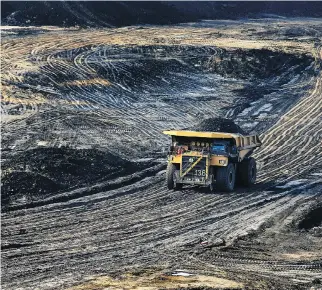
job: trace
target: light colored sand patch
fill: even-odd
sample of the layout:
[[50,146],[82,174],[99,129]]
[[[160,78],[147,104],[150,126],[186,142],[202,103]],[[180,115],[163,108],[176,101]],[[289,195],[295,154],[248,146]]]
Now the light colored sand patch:
[[26,118],[26,114],[22,115],[1,115],[1,122],[5,123],[9,123],[17,120]]
[[181,276],[186,277],[193,276],[193,274],[181,271],[177,272],[172,273],[172,276]]
[[99,78],[94,78],[96,79],[79,80],[72,81],[68,82],[64,82],[63,85],[70,85],[83,86],[87,86],[95,84],[105,85],[106,86],[110,86],[111,84],[108,80]]
[[[19,97],[15,96],[13,96],[13,92],[18,92],[26,90],[24,89],[18,89],[14,86],[2,85],[1,88],[1,103],[5,105],[4,106],[6,109],[10,109],[7,107],[14,104],[17,105],[17,104],[24,105],[35,105],[50,104],[59,103],[59,105],[87,105],[87,103],[83,101],[75,99],[73,100],[67,100],[63,99],[55,100],[50,100],[45,97],[42,93],[31,93],[28,97],[24,97],[23,94],[19,94]],[[14,116],[15,118],[19,118],[19,116]]]
[[59,31],[73,30],[77,30],[79,29],[77,26],[73,27],[66,28],[66,27],[48,26],[11,26],[1,26],[1,28],[0,30],[13,30],[11,29],[18,30],[37,30],[42,29],[46,30]]
[[39,146],[47,146],[49,142],[47,141],[38,141],[37,144]]
[[[224,37],[220,38],[214,37],[209,38],[209,33],[215,33],[214,28],[186,28],[182,29],[182,27],[162,28],[149,27],[143,30],[134,30],[122,31],[122,33],[116,33],[118,29],[104,29],[90,32],[92,45],[145,45],[152,45],[159,44],[161,40],[164,45],[173,45],[173,44],[201,46],[214,46],[229,49],[241,48],[248,49],[265,49],[270,48],[271,50],[288,51],[308,52],[312,51],[313,43],[300,43],[296,41],[288,40],[258,40],[236,39],[236,37]],[[88,31],[80,31],[65,31],[65,33],[54,35],[56,41],[60,46],[60,50],[72,49],[88,44]],[[49,32],[37,36],[38,41],[42,44],[42,50],[50,49],[52,45],[51,42],[54,32]],[[24,46],[35,46],[34,38],[25,38]],[[74,41],[65,42],[64,39],[74,39]],[[5,44],[10,40],[5,40],[4,43]]]
[[76,99],[74,100],[58,100],[57,102],[61,105],[88,105],[88,103],[84,101],[81,101]]
[[90,281],[74,287],[68,288],[68,290],[99,290],[108,289],[112,290],[137,289],[144,290],[171,289],[183,288],[206,287],[210,287],[224,289],[242,289],[243,284],[230,280],[213,276],[194,275],[184,276],[185,275],[177,276],[171,276],[159,274],[154,274],[147,276],[136,276],[128,274],[114,279],[108,276],[97,277]]
[[321,252],[297,252],[295,253],[285,253],[281,255],[283,259],[298,260],[309,260],[319,258],[321,258]]
[[36,93],[31,95],[30,98],[18,97],[13,96],[12,94],[18,90],[15,87],[6,85],[2,85],[1,88],[1,102],[7,102],[11,104],[23,104],[27,105],[32,103],[33,104],[43,104],[47,102],[48,102],[46,98],[44,98],[42,94]]

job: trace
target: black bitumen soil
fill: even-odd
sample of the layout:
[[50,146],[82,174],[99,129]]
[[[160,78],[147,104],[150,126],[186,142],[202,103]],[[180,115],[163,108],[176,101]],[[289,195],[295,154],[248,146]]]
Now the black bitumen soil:
[[[319,285],[321,268],[321,185],[320,178],[322,158],[319,154],[321,77],[321,50],[318,44],[307,52],[261,49],[238,49],[203,46],[163,44],[161,37],[150,45],[110,45],[105,43],[90,45],[97,30],[69,33],[62,32],[34,37],[24,48],[30,37],[7,38],[4,47],[4,87],[11,87],[5,92],[11,96],[3,101],[3,113],[7,120],[2,129],[2,230],[3,283],[7,289],[59,289],[80,283],[87,277],[94,275],[124,274],[157,265],[167,272],[183,268],[200,273],[205,272],[242,282],[246,289],[299,289]],[[214,192],[189,186],[180,191],[170,191],[165,187],[166,149],[171,140],[162,130],[190,128],[202,131],[220,131],[244,134],[254,132],[262,133],[263,146],[254,153],[258,167],[258,183],[251,188],[238,188],[232,193]],[[264,24],[250,22],[255,34],[241,35],[254,41]],[[126,30],[107,30],[121,42]],[[203,37],[204,30],[192,29],[187,38]],[[307,22],[299,24],[283,20],[283,25],[308,26]],[[149,31],[150,27],[132,28],[133,33]],[[233,30],[246,24],[233,22]],[[282,21],[271,24],[280,29]],[[78,82],[83,80],[95,80],[86,84]],[[161,28],[153,27],[153,36]],[[181,31],[178,40],[186,36]],[[63,50],[64,45],[75,48]]]
[[6,211],[7,207],[22,199],[23,202],[41,199],[58,191],[68,187],[63,184],[57,183],[57,182],[45,176],[33,172],[17,171],[7,173],[7,174],[3,176],[1,181],[2,185],[1,203],[2,211]]
[[77,25],[83,27],[101,27],[124,26],[143,23],[158,24],[167,24],[197,20],[197,17],[190,15],[184,15],[175,8],[170,9],[166,3],[158,2],[150,3],[146,2],[102,2],[98,1],[86,2],[77,1],[61,3],[57,2],[36,1],[32,3],[7,1],[1,4],[2,8],[1,16],[4,22],[9,25],[44,25],[67,26]]
[[265,49],[258,50],[254,49],[248,50],[238,49],[233,52],[227,52],[213,58],[213,62],[208,63],[209,70],[217,73],[223,76],[253,80],[254,79],[260,80],[270,78],[270,77],[279,75],[283,77],[279,80],[280,84],[284,83],[287,81],[283,75],[287,71],[289,67],[293,67],[293,73],[296,74],[300,73],[304,67],[308,67],[312,62],[312,57],[304,54],[296,55],[284,52],[272,52],[271,50]]
[[19,205],[19,200],[26,206],[34,202],[41,201],[49,197],[53,197],[59,192],[69,189],[80,187],[89,186],[98,182],[111,180],[118,177],[135,173],[146,164],[137,164],[123,159],[106,151],[105,152],[94,149],[81,149],[77,150],[68,148],[37,148],[16,153],[12,158],[5,160],[2,165],[2,170],[5,172],[2,178],[2,188],[1,203],[2,211],[7,211],[12,205]]
[[[116,108],[121,95],[129,103],[141,103],[149,96],[158,101],[165,102],[176,107],[180,115],[198,112],[194,110],[185,111],[179,106],[180,102],[209,101],[215,99],[224,99],[227,94],[233,94],[235,98],[234,104],[230,107],[233,112],[229,117],[233,119],[253,102],[271,97],[280,114],[288,110],[300,97],[304,89],[309,89],[309,85],[305,87],[297,86],[293,88],[291,97],[285,95],[285,100],[274,96],[296,77],[308,78],[316,76],[316,70],[310,65],[315,61],[318,67],[320,61],[307,54],[301,53],[291,54],[291,53],[271,51],[267,49],[255,50],[238,49],[233,51],[211,47],[175,46],[164,45],[144,46],[101,46],[97,48],[90,45],[74,49],[61,51],[51,54],[42,53],[40,58],[45,62],[41,67],[39,72],[25,72],[24,77],[24,85],[28,84],[31,91],[36,92],[50,84],[50,88],[60,95],[83,100],[93,105],[97,105],[97,99],[88,96],[91,89],[94,93],[110,97],[115,100],[108,105]],[[268,125],[274,125],[274,120],[268,119],[263,123],[261,122],[250,129],[242,125],[252,119],[256,119],[260,112],[240,119],[238,132],[246,131],[250,133],[262,133]],[[112,84],[88,87],[85,89],[72,82],[95,77],[106,79]],[[78,54],[84,54],[91,69],[90,74],[78,74],[78,70],[74,68],[74,61]],[[57,68],[53,70],[52,63],[46,64],[46,60],[49,56],[57,60]],[[225,77],[211,82],[206,76],[210,74]],[[209,119],[210,111],[203,114],[197,113],[200,120]],[[210,93],[201,93],[206,85],[215,90]],[[37,65],[39,57],[31,56],[30,60]],[[60,69],[60,61],[69,69]],[[14,82],[10,82],[16,86],[22,86]],[[229,130],[236,127],[232,125]],[[240,86],[235,86],[235,82]],[[193,96],[197,93],[198,97]]]
[[[239,49],[232,52],[224,49],[219,50],[215,47],[172,46],[161,45],[128,47],[124,46],[102,46],[96,50],[90,45],[75,49],[59,51],[51,56],[58,60],[62,60],[72,66],[76,55],[85,54],[87,59],[93,62],[89,65],[95,72],[94,76],[110,80],[113,83],[123,82],[135,92],[141,93],[147,91],[160,94],[164,93],[165,89],[188,81],[185,75],[179,75],[187,73],[193,74],[204,73],[214,73],[227,78],[241,79],[249,82],[244,90],[237,90],[246,97],[246,92],[255,99],[261,97],[260,94],[267,94],[278,90],[280,86],[287,83],[309,66],[315,60],[312,56],[305,54],[294,54],[283,52],[276,52],[265,49],[257,50],[253,49],[249,50]],[[27,72],[24,76],[25,83],[34,86],[47,85],[49,80],[53,80],[59,84],[57,88],[65,93],[71,89],[60,85],[64,82],[79,80],[79,75],[73,70],[67,71],[51,70],[50,64],[45,64],[41,69],[47,73]],[[107,58],[115,63],[124,64],[124,60],[128,63],[124,68],[127,73],[115,72],[108,62],[96,63],[96,59],[106,60]],[[273,84],[265,85],[265,81],[279,76]],[[30,60],[35,62],[39,61],[39,57],[30,56]],[[166,77],[168,83],[159,82],[161,77]],[[112,85],[113,90],[119,94],[120,88]],[[258,83],[261,83],[260,90],[252,93],[251,89],[258,89]],[[169,79],[169,72],[176,75],[175,79]],[[314,74],[314,70],[311,68],[305,73]],[[184,63],[178,62],[178,58],[184,59]],[[44,54],[41,58],[45,60],[48,55]],[[85,79],[92,79],[91,75]]]
[[3,1],[1,4],[1,14],[2,22],[8,25],[44,25],[67,26],[75,25],[97,27],[123,26],[137,24],[166,24],[196,21],[199,19],[236,19],[248,17],[269,17],[270,14],[275,14],[289,16],[322,17],[322,8],[318,3],[302,1],[294,3],[283,2],[279,3],[269,2],[232,2],[228,5],[224,2],[219,1],[213,2],[205,1],[200,3],[188,2],[165,2],[155,1],[153,3],[135,1],[127,2],[108,2],[94,1],[86,2],[76,1],[58,2],[36,1],[31,3],[23,1]]
[[66,148],[34,148],[36,149],[27,150],[23,152],[19,152],[9,160],[4,161],[3,168],[5,170],[25,170],[45,175],[55,180],[59,180],[64,184],[69,185],[76,183],[81,185],[89,183],[95,178],[95,180],[105,177],[115,177],[112,175],[122,175],[127,172],[138,170],[133,163],[125,160],[108,152],[104,152],[94,149],[78,149],[78,150]]
[[198,124],[197,125],[190,128],[187,128],[187,130],[200,131],[200,132],[204,131],[209,132],[219,132],[234,133],[238,133],[243,135],[247,135],[247,132],[246,132],[237,125],[235,124],[233,120],[222,118],[211,118],[202,121]]
[[302,229],[309,230],[315,227],[322,227],[322,206],[319,206],[312,209],[307,213],[305,217],[299,224],[299,229]]

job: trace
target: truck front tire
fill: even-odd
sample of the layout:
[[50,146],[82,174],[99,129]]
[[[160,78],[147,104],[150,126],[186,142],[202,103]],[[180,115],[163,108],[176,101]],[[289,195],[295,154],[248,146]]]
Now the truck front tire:
[[256,180],[257,169],[256,166],[256,162],[254,158],[251,157],[247,159],[238,164],[238,178],[240,182],[240,184],[246,186],[250,186],[254,184]]
[[234,164],[230,163],[225,167],[218,167],[216,171],[216,187],[221,191],[229,192],[234,190],[235,184],[236,175],[235,168]]
[[175,165],[171,163],[169,163],[167,168],[166,175],[167,185],[168,189],[180,189],[182,188],[182,184],[180,182],[179,185],[176,181],[176,176],[175,178],[176,171],[177,169]]

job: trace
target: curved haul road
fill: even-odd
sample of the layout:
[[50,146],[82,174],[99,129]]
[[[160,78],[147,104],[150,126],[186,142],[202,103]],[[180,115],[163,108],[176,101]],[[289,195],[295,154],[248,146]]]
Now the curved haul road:
[[[42,146],[55,147],[67,144],[78,151],[87,146],[100,148],[140,166],[138,172],[105,178],[65,189],[46,196],[29,199],[21,196],[2,212],[2,281],[4,289],[54,289],[80,283],[86,276],[123,272],[154,267],[165,270],[186,269],[199,273],[204,272],[217,275],[221,271],[240,281],[261,279],[289,287],[311,282],[321,275],[321,237],[308,230],[301,231],[297,228],[302,219],[321,203],[322,180],[321,125],[322,86],[321,61],[321,23],[305,20],[273,21],[269,24],[259,22],[257,26],[252,22],[213,23],[211,27],[188,26],[107,29],[87,31],[46,31],[36,37],[32,34],[18,38],[5,36],[2,43],[3,105],[3,138],[5,173],[16,166],[9,161],[22,151]],[[235,193],[212,193],[188,186],[181,191],[168,191],[165,185],[165,159],[154,157],[169,140],[159,132],[172,127],[183,128],[196,123],[205,116],[213,117],[224,116],[234,119],[246,130],[260,131],[263,145],[255,154],[259,165],[258,182],[252,189],[237,189]],[[316,37],[303,42],[288,38],[286,32],[291,28],[295,30],[305,25]],[[292,259],[288,257],[302,251],[311,252],[311,259]],[[286,33],[281,35],[269,34],[269,28],[277,26]],[[247,70],[246,76],[236,76],[229,68],[229,64],[236,70]],[[11,112],[14,105],[20,108],[16,116]],[[213,247],[201,247],[200,241],[205,241]],[[264,69],[272,70],[265,75],[260,75]],[[266,65],[256,67],[256,63],[261,61]],[[271,68],[269,59],[277,62]],[[252,78],[246,77],[253,70]]]

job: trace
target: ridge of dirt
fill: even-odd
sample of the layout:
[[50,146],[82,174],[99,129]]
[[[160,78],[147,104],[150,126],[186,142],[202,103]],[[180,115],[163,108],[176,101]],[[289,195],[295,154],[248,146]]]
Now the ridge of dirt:
[[196,131],[218,132],[236,133],[244,135],[247,135],[247,133],[237,125],[235,124],[233,120],[228,119],[224,118],[210,118],[202,121],[198,124],[197,125],[186,129]]
[[9,207],[17,208],[21,202],[22,208],[24,203],[33,204],[38,201],[42,202],[49,197],[53,197],[59,193],[68,189],[89,186],[102,180],[106,181],[115,179],[117,177],[132,174],[143,168],[144,164],[131,162],[109,152],[92,149],[80,149],[64,148],[36,148],[15,153],[10,159],[3,160],[2,165],[3,174],[2,181],[2,189],[4,193],[1,196],[1,201],[2,211],[6,211]]

